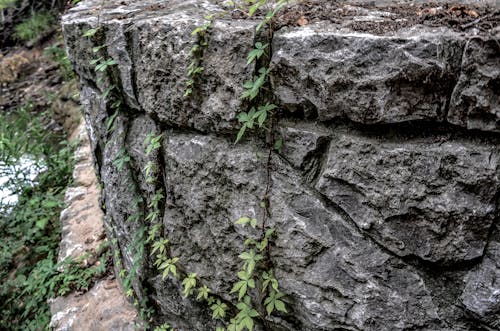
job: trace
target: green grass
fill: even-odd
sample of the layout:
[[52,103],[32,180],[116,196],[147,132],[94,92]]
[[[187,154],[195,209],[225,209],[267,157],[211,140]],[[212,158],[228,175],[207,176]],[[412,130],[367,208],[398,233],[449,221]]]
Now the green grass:
[[35,13],[29,18],[15,27],[15,37],[20,40],[25,41],[29,41],[35,39],[39,37],[49,30],[55,23],[55,17],[48,13],[41,13]]
[[[112,257],[107,248],[103,246],[98,256],[102,263],[86,268],[78,261],[67,260],[58,265],[56,257],[61,235],[59,216],[64,204],[63,200],[66,187],[71,183],[73,166],[72,154],[73,149],[64,138],[45,129],[44,118],[49,118],[49,114],[35,115],[28,105],[12,114],[0,113],[0,164],[15,164],[24,154],[32,155],[35,164],[46,170],[39,174],[34,185],[24,179],[22,174],[9,184],[19,195],[18,204],[7,209],[0,206],[0,304],[0,330],[48,330],[50,314],[47,298],[64,295],[73,290],[85,290],[90,286],[96,277],[105,273]],[[60,271],[60,265],[64,265],[64,272]]]
[[60,42],[56,42],[49,46],[44,49],[44,54],[49,57],[54,61],[56,61],[59,65],[60,71],[64,80],[66,81],[70,80],[74,78],[74,73],[72,68],[71,63],[64,49],[64,45]]
[[4,9],[8,8],[13,7],[15,6],[16,0],[0,0],[0,9]]

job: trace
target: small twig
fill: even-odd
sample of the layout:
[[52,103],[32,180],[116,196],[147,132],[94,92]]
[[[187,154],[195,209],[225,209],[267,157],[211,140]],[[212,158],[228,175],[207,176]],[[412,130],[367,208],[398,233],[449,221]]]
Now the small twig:
[[460,25],[461,29],[466,29],[479,23],[484,17],[483,18],[479,18],[473,21],[466,24]]

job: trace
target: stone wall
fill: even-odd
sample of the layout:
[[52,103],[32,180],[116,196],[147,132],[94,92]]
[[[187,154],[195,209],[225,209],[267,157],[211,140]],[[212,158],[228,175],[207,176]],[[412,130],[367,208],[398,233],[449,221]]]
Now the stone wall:
[[[246,66],[246,56],[257,39],[270,43],[271,92],[280,110],[277,129],[284,139],[283,149],[271,155],[270,225],[277,230],[270,255],[290,313],[275,315],[257,329],[284,330],[492,330],[500,328],[500,229],[498,224],[500,115],[500,29],[472,24],[465,26],[412,23],[412,16],[390,8],[328,3],[332,18],[309,19],[306,24],[286,24],[270,35],[254,33],[258,20],[235,18],[216,19],[211,29],[202,60],[204,71],[192,97],[184,98],[190,50],[196,41],[190,31],[203,23],[205,14],[225,10],[213,1],[153,1],[111,0],[101,9],[101,0],[85,0],[63,18],[63,29],[70,56],[81,82],[81,97],[101,184],[106,229],[110,238],[115,238],[126,270],[134,265],[129,248],[144,221],[153,192],[161,187],[167,195],[162,207],[163,236],[170,240],[172,255],[179,257],[182,270],[196,273],[215,295],[229,303],[236,301],[230,291],[240,264],[238,257],[251,230],[233,226],[240,216],[262,217],[259,201],[267,184],[265,143],[259,134],[247,134],[241,142],[233,144],[239,127],[236,115],[248,107],[240,98],[243,83],[251,78],[257,68]],[[171,277],[163,280],[150,259],[145,258],[133,287],[140,298],[147,294],[158,307],[157,320],[168,322],[180,330],[209,330],[214,326],[207,304],[183,298],[180,282]],[[108,45],[97,53],[118,63],[103,76],[89,62],[96,57],[91,47]],[[147,134],[163,134],[162,147],[150,155],[145,154]],[[147,182],[143,169],[149,161],[162,170],[157,179],[159,186]],[[118,168],[115,160],[126,150],[131,160]],[[82,38],[84,32],[100,25],[101,29],[93,38]],[[117,98],[123,103],[116,115],[111,105]],[[476,13],[498,17],[474,6]],[[110,94],[104,93],[111,85],[118,86]]]

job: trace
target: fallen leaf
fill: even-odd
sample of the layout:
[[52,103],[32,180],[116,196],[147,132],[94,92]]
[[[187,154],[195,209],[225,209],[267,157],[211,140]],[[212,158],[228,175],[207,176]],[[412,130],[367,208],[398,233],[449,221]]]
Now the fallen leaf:
[[475,18],[479,17],[479,15],[476,11],[472,10],[465,10],[464,12],[468,15]]

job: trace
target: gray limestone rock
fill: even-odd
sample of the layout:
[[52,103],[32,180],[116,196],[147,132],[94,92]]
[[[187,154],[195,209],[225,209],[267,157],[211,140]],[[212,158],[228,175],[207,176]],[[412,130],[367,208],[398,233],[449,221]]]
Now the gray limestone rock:
[[451,123],[463,126],[469,129],[475,129],[500,132],[500,45],[499,38],[495,39],[478,38],[468,39],[462,59],[461,73],[457,84],[451,97],[450,112],[448,115],[448,119]]
[[[432,324],[437,320],[436,309],[422,279],[414,268],[403,265],[362,236],[333,209],[324,204],[312,190],[300,186],[298,175],[275,156],[273,164],[273,188],[270,204],[273,216],[269,225],[276,227],[278,234],[271,256],[283,291],[290,296],[289,308],[298,326],[291,327],[287,318],[274,320],[272,329],[303,330],[307,328],[322,330],[334,330],[338,326],[375,330],[384,325],[394,324],[395,330]],[[217,295],[230,301],[229,291],[236,280],[235,275],[241,263],[237,257],[246,236],[259,234],[233,225],[234,221],[242,216],[256,217],[262,212],[254,208],[264,188],[262,165],[254,156],[259,151],[250,145],[232,147],[227,140],[199,135],[179,134],[169,137],[165,147],[166,173],[176,174],[168,178],[170,189],[164,224],[172,244],[173,255],[179,257],[188,272],[196,272]],[[411,297],[420,297],[420,301],[403,307],[400,303],[411,301]]]
[[433,138],[413,139],[403,142],[394,140],[360,135],[352,132],[343,132],[336,135],[331,144],[327,161],[316,187],[326,197],[345,211],[361,230],[366,231],[384,246],[400,256],[416,256],[428,261],[448,264],[475,259],[482,256],[497,206],[496,197],[499,191],[499,158],[497,146],[490,144],[474,144],[463,140],[437,141]]
[[445,119],[449,99],[455,83],[458,69],[453,57],[461,55],[464,43],[463,38],[445,29],[432,29],[416,28],[393,35],[382,36],[341,30],[335,25],[320,23],[310,26],[283,29],[276,33],[273,39],[273,89],[280,104],[292,111],[302,110],[307,113],[317,114],[318,120],[327,121],[344,116],[359,123],[394,123],[415,120],[426,120],[441,121]]
[[[205,21],[204,15],[223,10],[217,1],[110,0],[100,12],[101,0],[84,0],[63,18],[63,29],[69,54],[82,86],[81,96],[96,166],[103,188],[102,198],[108,236],[115,241],[127,272],[132,268],[134,239],[141,231],[154,190],[165,190],[161,206],[164,235],[171,243],[169,254],[180,258],[178,267],[183,274],[192,272],[235,312],[236,296],[230,292],[238,274],[245,238],[260,236],[259,230],[233,224],[240,216],[263,218],[264,210],[259,206],[270,177],[270,215],[265,224],[276,229],[267,261],[276,272],[289,314],[278,313],[257,321],[257,330],[458,330],[495,329],[500,315],[498,233],[498,198],[499,194],[498,79],[499,71],[497,34],[462,32],[447,27],[411,26],[385,33],[354,32],[353,22],[397,20],[389,9],[362,8],[341,2],[339,9],[357,12],[356,20],[311,22],[301,27],[285,27],[275,32],[272,41],[270,94],[281,110],[276,118],[276,137],[284,140],[281,150],[271,152],[271,163],[267,169],[268,148],[260,135],[248,132],[239,144],[233,144],[239,125],[235,115],[249,108],[240,98],[242,86],[258,68],[246,65],[246,55],[257,39],[254,20],[226,17],[214,21],[200,63],[204,68],[190,98],[184,98],[190,50],[197,41],[190,32]],[[205,303],[181,297],[181,283],[173,278],[163,280],[149,258],[143,257],[134,289],[139,296],[148,295],[157,308],[155,323],[167,322],[184,331],[213,329],[215,325]],[[89,62],[97,57],[112,58],[118,63],[100,74]],[[161,148],[145,155],[147,134],[162,135]],[[144,170],[149,161],[158,169],[153,183],[147,183]],[[93,38],[81,38],[86,29],[101,27]],[[122,103],[110,128],[115,101]],[[261,301],[255,296],[256,308],[265,316]],[[117,160],[126,155],[131,158],[120,166]],[[91,48],[105,44],[97,53]]]
[[498,226],[494,230],[491,242],[488,245],[484,259],[481,265],[470,271],[464,279],[465,285],[461,298],[463,304],[469,312],[478,317],[480,320],[494,328],[500,328],[500,232]]

